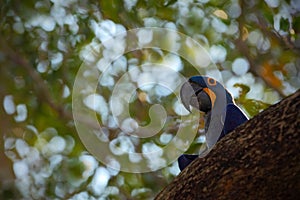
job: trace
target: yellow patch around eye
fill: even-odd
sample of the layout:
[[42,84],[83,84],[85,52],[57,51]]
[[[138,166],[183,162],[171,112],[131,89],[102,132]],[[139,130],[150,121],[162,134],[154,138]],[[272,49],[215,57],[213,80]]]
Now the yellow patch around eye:
[[216,99],[216,95],[213,91],[208,88],[203,88],[203,91],[207,93],[209,96],[211,100],[212,106],[213,108],[214,106],[214,104]]

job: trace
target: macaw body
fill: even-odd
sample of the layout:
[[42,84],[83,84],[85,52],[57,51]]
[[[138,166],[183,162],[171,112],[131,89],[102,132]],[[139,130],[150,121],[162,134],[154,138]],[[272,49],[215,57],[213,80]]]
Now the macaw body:
[[[190,111],[190,106],[194,107],[200,111],[205,112],[205,131],[207,146],[207,152],[212,148],[215,143],[221,139],[227,134],[248,120],[247,116],[243,112],[239,107],[235,104],[231,94],[218,82],[214,79],[209,77],[203,76],[193,76],[181,87],[180,94],[182,102],[186,109]],[[196,155],[184,154],[178,158],[179,167],[181,171],[200,155]]]

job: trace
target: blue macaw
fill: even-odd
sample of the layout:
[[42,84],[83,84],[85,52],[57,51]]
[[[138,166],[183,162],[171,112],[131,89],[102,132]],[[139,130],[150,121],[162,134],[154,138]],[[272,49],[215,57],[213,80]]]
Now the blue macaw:
[[[221,139],[227,134],[248,120],[248,118],[234,102],[232,95],[224,88],[222,84],[210,77],[204,76],[193,76],[186,82],[182,86],[180,92],[180,96],[183,104],[185,108],[189,111],[191,106],[205,113],[204,117],[205,121],[205,130],[207,150],[206,155],[215,143]],[[181,171],[200,155],[192,154],[182,154],[178,159],[179,167]]]

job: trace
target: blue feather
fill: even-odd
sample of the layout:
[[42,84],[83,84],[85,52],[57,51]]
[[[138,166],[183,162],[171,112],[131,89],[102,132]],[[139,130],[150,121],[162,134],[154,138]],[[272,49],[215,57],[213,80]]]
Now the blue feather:
[[178,164],[181,171],[186,167],[194,160],[199,156],[197,155],[188,154],[185,154],[181,155],[178,159]]
[[225,118],[223,129],[221,134],[218,140],[219,140],[239,126],[248,120],[248,118],[239,107],[232,103],[231,103],[226,106],[226,116],[223,115],[222,118],[223,119]]

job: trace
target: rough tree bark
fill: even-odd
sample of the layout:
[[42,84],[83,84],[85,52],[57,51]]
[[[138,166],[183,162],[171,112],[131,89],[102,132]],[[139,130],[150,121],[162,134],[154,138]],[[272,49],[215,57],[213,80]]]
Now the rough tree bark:
[[296,93],[286,98],[277,104],[270,107],[229,134],[216,144],[213,150],[204,158],[198,158],[184,170],[165,188],[157,195],[156,199],[174,199],[178,200],[183,199],[229,199],[233,200],[238,199],[300,199],[300,153],[299,149],[300,145],[300,89]]

